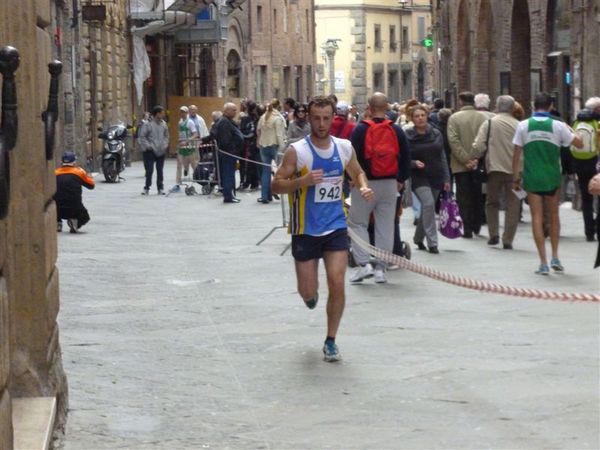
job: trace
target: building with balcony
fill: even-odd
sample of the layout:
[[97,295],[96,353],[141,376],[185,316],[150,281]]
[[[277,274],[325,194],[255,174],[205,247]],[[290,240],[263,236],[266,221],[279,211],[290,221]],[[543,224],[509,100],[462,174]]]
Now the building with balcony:
[[[374,92],[385,92],[391,102],[402,102],[414,97],[424,101],[431,101],[433,94],[432,53],[422,45],[423,41],[431,32],[431,9],[429,0],[315,0],[316,42],[320,55],[317,78],[317,87],[320,92],[328,94],[334,90],[339,99],[362,106],[366,105],[367,98]],[[337,48],[333,60],[328,54],[327,46],[331,41],[336,41]]]

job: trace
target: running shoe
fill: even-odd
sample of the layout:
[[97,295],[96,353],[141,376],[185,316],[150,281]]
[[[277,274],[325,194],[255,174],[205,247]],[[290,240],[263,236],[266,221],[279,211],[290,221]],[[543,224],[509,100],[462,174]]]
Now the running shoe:
[[539,268],[538,269],[535,273],[541,275],[548,276],[549,274],[549,266],[546,264],[540,264]]
[[314,297],[308,300],[305,300],[304,302],[307,307],[312,310],[313,309],[317,306],[318,300],[318,292]]
[[559,272],[563,272],[564,270],[564,268],[561,263],[559,259],[553,257],[551,260],[550,266],[554,271]]
[[339,352],[338,346],[332,342],[326,342],[323,348],[324,357],[324,361],[329,362],[336,362],[341,360],[341,355]]
[[373,277],[374,274],[372,266],[369,264],[365,264],[367,265],[362,265],[357,268],[354,273],[350,279],[350,283],[359,283],[368,278]]
[[374,270],[374,282],[380,284],[388,283],[385,275],[385,270],[379,268]]
[[170,192],[173,193],[177,193],[181,191],[181,189],[179,185],[175,185],[171,188]]
[[141,195],[145,195],[145,196],[149,195],[149,190],[148,188],[144,188],[141,194]]
[[158,189],[157,195],[166,195],[165,191],[162,189]]

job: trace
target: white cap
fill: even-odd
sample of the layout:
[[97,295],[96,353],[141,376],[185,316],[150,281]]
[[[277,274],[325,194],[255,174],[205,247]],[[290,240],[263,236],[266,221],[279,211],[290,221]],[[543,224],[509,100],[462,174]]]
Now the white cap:
[[188,113],[189,112],[189,108],[186,106],[181,106],[180,108],[180,112],[181,111]]
[[347,102],[343,101],[339,101],[336,106],[337,112],[337,114],[348,114],[349,110],[349,106]]

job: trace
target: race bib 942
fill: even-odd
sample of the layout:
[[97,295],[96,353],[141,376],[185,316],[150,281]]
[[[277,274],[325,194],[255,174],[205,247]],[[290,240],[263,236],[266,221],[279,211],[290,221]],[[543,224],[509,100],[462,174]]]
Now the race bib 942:
[[342,177],[329,177],[324,179],[324,181],[316,185],[315,186],[315,203],[322,203],[340,201],[342,198]]

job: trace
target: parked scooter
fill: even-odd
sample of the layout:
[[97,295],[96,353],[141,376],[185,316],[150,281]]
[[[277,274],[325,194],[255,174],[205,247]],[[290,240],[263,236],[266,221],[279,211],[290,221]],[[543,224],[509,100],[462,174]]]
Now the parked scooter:
[[125,144],[125,140],[128,134],[127,130],[134,128],[130,125],[126,125],[122,122],[117,123],[109,126],[107,130],[103,132],[102,128],[98,128],[99,133],[97,137],[104,141],[102,153],[102,170],[105,180],[111,183],[116,182],[120,179],[119,175],[125,168],[127,153],[127,149]]

